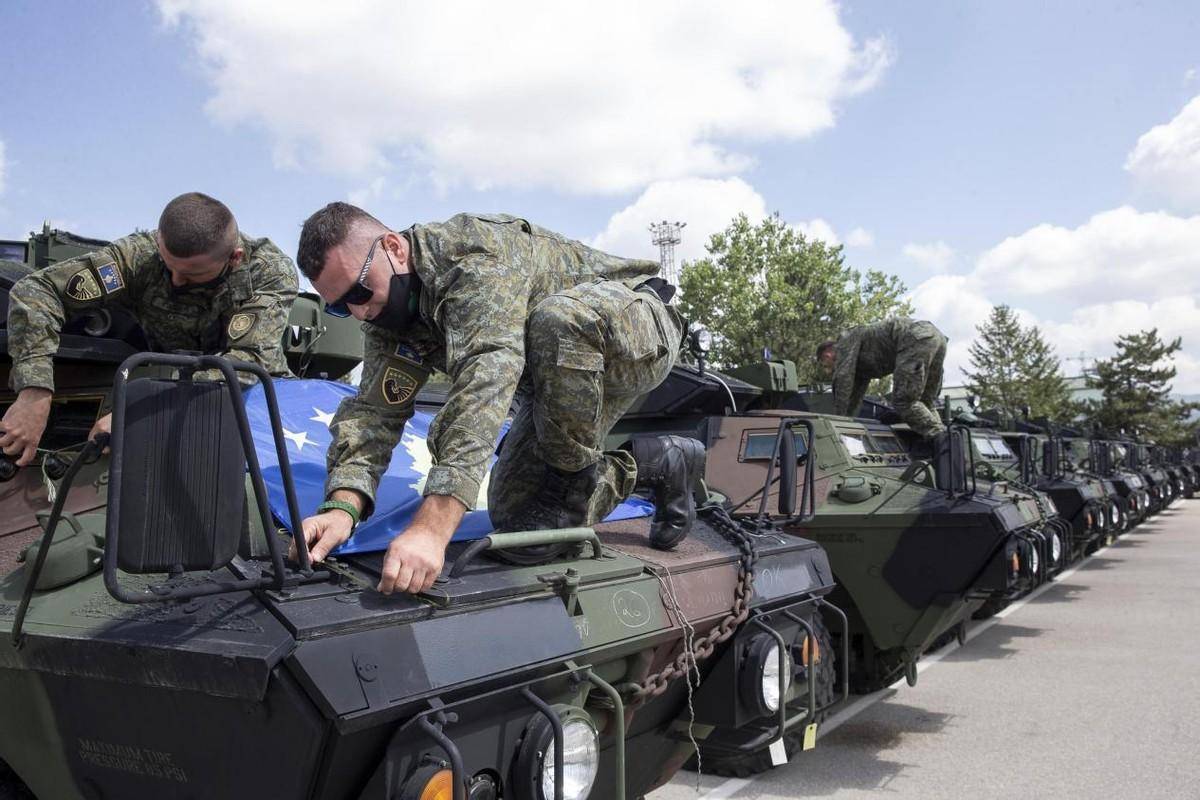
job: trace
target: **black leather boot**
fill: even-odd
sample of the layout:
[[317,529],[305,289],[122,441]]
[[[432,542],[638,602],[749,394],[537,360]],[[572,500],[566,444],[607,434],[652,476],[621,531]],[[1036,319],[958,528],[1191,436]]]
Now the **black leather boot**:
[[[596,486],[598,465],[594,464],[578,472],[568,472],[547,466],[543,481],[537,492],[518,514],[504,521],[498,532],[546,530],[583,526],[586,517],[587,505]],[[500,561],[521,565],[542,564],[561,555],[574,545],[570,543],[539,545],[513,549],[488,551],[489,555]]]
[[632,439],[632,452],[638,467],[637,489],[651,490],[656,510],[650,533],[650,542],[653,547],[664,550],[672,549],[686,538],[696,518],[695,494],[701,489],[705,468],[705,450],[701,441],[674,434]]

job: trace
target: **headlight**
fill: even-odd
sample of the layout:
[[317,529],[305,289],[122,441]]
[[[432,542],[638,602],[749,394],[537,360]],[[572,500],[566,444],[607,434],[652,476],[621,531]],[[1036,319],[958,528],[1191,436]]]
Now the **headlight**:
[[710,331],[697,325],[693,327],[689,334],[690,342],[690,347],[694,354],[702,355],[707,353],[711,350],[712,342],[712,335]]
[[[743,664],[740,682],[743,702],[761,717],[777,712],[780,707],[780,649],[773,636],[764,633],[753,637],[750,641]],[[790,654],[786,649],[783,654],[784,684],[785,693],[791,686],[794,670]]]
[[[761,694],[764,706],[772,712],[777,711],[781,700],[779,693],[780,683],[780,666],[779,649],[777,643],[773,643],[767,652],[761,679]],[[790,688],[793,673],[791,660],[789,655],[786,651],[783,655],[784,681],[786,687]]]
[[[590,719],[576,717],[564,721],[563,742],[563,790],[564,800],[582,800],[587,797],[598,771],[599,758],[598,734]],[[543,758],[541,787],[543,800],[553,800],[555,783],[554,768],[555,750],[552,738]]]
[[1062,545],[1060,537],[1057,533],[1051,533],[1050,546],[1052,559],[1055,564],[1059,564],[1061,559],[1062,551]]
[[[563,780],[564,800],[583,800],[588,797],[599,768],[599,735],[587,712],[571,706],[554,706],[563,724]],[[517,796],[554,800],[555,764],[555,748],[552,724],[540,713],[531,720],[518,753],[514,769],[514,780],[518,789]]]

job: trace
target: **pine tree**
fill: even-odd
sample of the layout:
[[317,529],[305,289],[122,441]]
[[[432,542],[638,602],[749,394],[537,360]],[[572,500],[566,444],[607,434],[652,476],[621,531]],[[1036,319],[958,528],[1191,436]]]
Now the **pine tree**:
[[1089,385],[1102,391],[1102,400],[1090,404],[1091,415],[1105,429],[1113,432],[1122,431],[1163,444],[1183,444],[1191,440],[1197,424],[1187,422],[1190,413],[1200,405],[1171,400],[1172,380],[1178,375],[1172,358],[1182,347],[1181,338],[1164,343],[1155,329],[1119,337],[1116,342],[1117,351],[1113,358],[1096,362],[1095,374],[1089,381]]
[[1071,406],[1069,389],[1060,373],[1059,360],[1036,326],[1023,327],[1015,313],[1006,304],[994,307],[988,319],[977,327],[978,337],[969,348],[972,370],[964,370],[968,390],[978,397],[981,408],[1015,412],[1028,407],[1031,416],[1060,419],[1067,415]]

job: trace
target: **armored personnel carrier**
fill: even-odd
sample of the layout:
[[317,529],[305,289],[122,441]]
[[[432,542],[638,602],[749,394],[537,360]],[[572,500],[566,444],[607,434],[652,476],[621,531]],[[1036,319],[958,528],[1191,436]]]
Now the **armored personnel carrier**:
[[1148,494],[1148,506],[1146,516],[1154,516],[1166,508],[1172,499],[1172,490],[1166,471],[1154,462],[1152,445],[1146,443],[1133,441],[1128,443],[1127,466],[1141,476]]
[[[472,798],[636,798],[664,782],[709,737],[723,753],[754,752],[818,721],[834,684],[847,684],[823,617],[841,618],[827,598],[834,585],[823,549],[767,520],[742,525],[706,501],[687,541],[670,554],[649,549],[647,519],[562,531],[498,534],[451,546],[443,576],[426,596],[383,596],[375,591],[382,554],[343,556],[325,565],[311,565],[299,537],[295,565],[283,559],[289,537],[266,505],[267,488],[231,371],[224,383],[192,382],[194,369],[250,369],[213,357],[142,354],[103,361],[113,393],[112,457],[99,455],[103,441],[81,444],[107,393],[98,374],[89,385],[96,398],[57,457],[63,472],[48,516],[28,494],[5,497],[47,531],[0,583],[0,793],[49,798]],[[310,300],[293,313],[292,352],[314,368],[354,362],[353,352],[332,347]],[[516,566],[481,557],[487,552],[547,543],[570,544],[565,555],[537,566]],[[299,517],[271,382],[260,373],[291,520]],[[111,346],[105,335],[89,335],[56,364],[61,376]],[[803,462],[783,443],[780,473],[791,487]],[[785,496],[773,513],[783,523],[796,517],[796,498]],[[7,486],[43,470],[17,470]],[[82,487],[88,503],[73,506]]]
[[1129,467],[1129,443],[1116,439],[1105,438],[1101,436],[1091,441],[1089,463],[1090,467],[1112,485],[1114,493],[1118,497],[1123,520],[1122,529],[1129,530],[1141,523],[1149,515],[1150,495],[1142,475]]
[[[851,690],[864,693],[886,686],[905,675],[915,682],[917,660],[930,643],[964,623],[986,600],[1016,596],[1038,580],[1033,549],[1040,517],[1032,501],[1003,487],[983,492],[969,470],[971,431],[959,427],[938,442],[931,458],[915,458],[902,445],[894,429],[881,422],[808,412],[794,384],[794,370],[778,362],[763,364],[757,377],[744,369],[736,377],[686,366],[677,366],[667,380],[619,423],[620,436],[650,431],[682,433],[706,443],[708,487],[727,497],[727,506],[735,517],[754,518],[766,515],[782,485],[770,473],[773,432],[784,423],[794,432],[796,451],[808,458],[797,479],[811,484],[811,519],[786,526],[788,530],[823,544],[838,582],[833,601],[849,615],[848,640],[831,624],[835,645],[849,647]],[[779,409],[781,398],[793,405]]]
[[1108,536],[1115,535],[1116,524],[1109,522],[1111,500],[1101,479],[1085,471],[1081,462],[1071,458],[1064,437],[1045,426],[1019,419],[1001,420],[998,414],[990,417],[979,417],[976,425],[990,425],[979,429],[979,456],[984,470],[997,479],[1011,481],[1040,501],[1042,513],[1060,530],[1051,539],[1051,560],[1047,565],[1052,573],[1060,571],[1100,545]]

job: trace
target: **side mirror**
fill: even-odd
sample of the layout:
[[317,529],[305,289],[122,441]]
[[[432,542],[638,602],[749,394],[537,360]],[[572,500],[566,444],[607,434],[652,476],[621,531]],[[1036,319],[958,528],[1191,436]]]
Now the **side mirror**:
[[779,452],[780,472],[780,485],[778,510],[780,515],[788,517],[794,516],[796,509],[796,488],[798,472],[797,457],[795,442],[795,434],[790,427],[785,427],[781,433]]

